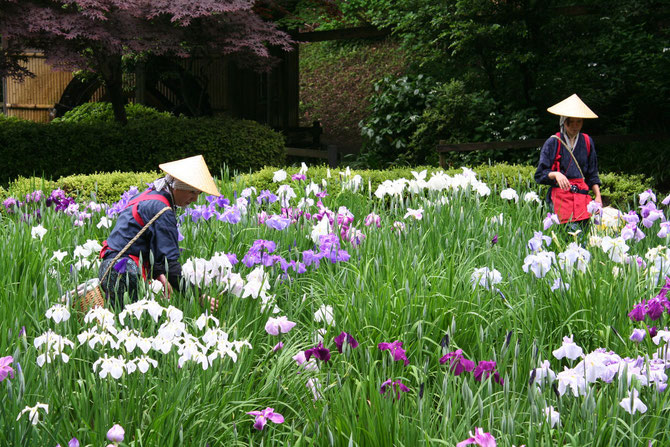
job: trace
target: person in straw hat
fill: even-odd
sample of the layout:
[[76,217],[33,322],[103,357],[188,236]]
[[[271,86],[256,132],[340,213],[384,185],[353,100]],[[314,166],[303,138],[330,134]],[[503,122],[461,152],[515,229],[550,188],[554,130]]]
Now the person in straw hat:
[[[168,298],[174,288],[179,288],[181,276],[181,265],[178,260],[180,252],[178,243],[179,237],[174,206],[184,207],[196,201],[201,192],[219,197],[220,194],[202,156],[198,155],[176,161],[160,164],[160,168],[167,175],[155,181],[149,189],[131,199],[127,205],[120,213],[116,223],[108,239],[104,241],[100,256],[103,260],[100,266],[99,275],[102,289],[112,306],[122,306],[125,291],[133,302],[137,300],[137,286],[140,276],[147,280],[154,279],[161,282]],[[137,236],[144,227],[144,232]]]
[[547,200],[562,224],[567,224],[570,231],[582,230],[585,235],[590,216],[587,207],[592,200],[589,194],[593,193],[595,201],[602,205],[597,157],[593,140],[586,134],[581,132],[584,119],[598,118],[596,114],[575,94],[547,109],[551,113],[560,116],[560,131],[546,140],[541,150],[540,159],[535,175],[536,183],[550,185]]

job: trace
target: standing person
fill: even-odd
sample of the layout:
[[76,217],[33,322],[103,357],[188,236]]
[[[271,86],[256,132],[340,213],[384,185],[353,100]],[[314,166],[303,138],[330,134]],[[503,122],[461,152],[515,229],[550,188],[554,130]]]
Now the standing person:
[[[122,306],[124,293],[127,292],[132,302],[137,300],[137,286],[140,278],[157,280],[161,282],[168,298],[174,288],[179,288],[181,276],[181,265],[178,260],[180,252],[178,242],[178,234],[175,206],[184,207],[196,201],[201,192],[216,196],[220,195],[202,155],[192,157],[158,165],[167,175],[153,182],[152,187],[131,199],[126,207],[120,213],[116,223],[108,239],[104,241],[100,256],[103,260],[99,270],[99,276],[106,299],[113,306]],[[144,227],[144,232],[137,236]]]
[[591,202],[590,191],[594,194],[594,200],[602,206],[597,158],[594,143],[588,135],[581,132],[584,119],[597,118],[596,114],[575,94],[547,109],[551,113],[560,116],[560,131],[546,140],[541,150],[540,159],[535,175],[535,181],[540,184],[550,185],[547,201],[558,216],[561,224],[567,224],[567,228],[571,231],[581,230],[585,235],[591,214],[587,210],[587,206]]

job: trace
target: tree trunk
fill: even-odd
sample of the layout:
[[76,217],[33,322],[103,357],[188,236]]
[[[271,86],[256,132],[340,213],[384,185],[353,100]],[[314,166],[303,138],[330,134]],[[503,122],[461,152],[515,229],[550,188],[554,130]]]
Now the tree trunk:
[[113,56],[109,55],[103,58],[103,60],[98,71],[102,78],[111,102],[114,115],[116,121],[123,125],[127,125],[127,117],[125,109],[125,99],[122,88],[122,69],[121,56]]

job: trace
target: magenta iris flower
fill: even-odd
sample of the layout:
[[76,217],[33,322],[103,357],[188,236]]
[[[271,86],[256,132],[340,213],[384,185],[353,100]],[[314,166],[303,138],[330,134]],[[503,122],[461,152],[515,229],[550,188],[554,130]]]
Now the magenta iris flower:
[[463,447],[471,444],[475,444],[481,447],[496,447],[496,441],[494,437],[489,433],[483,432],[483,428],[476,427],[474,436],[471,431],[470,434],[471,437],[460,442],[455,447]]
[[389,350],[392,356],[394,361],[403,360],[406,367],[409,363],[409,360],[407,359],[405,350],[402,347],[402,342],[398,340],[395,341],[391,343],[382,342],[378,344],[378,348],[382,351]]
[[633,308],[628,314],[628,317],[633,321],[640,322],[644,320],[646,315],[646,311],[645,307],[646,301],[643,301],[643,302],[636,304]]
[[302,181],[306,180],[306,176],[307,175],[298,173],[299,174],[293,174],[291,178],[294,181]]
[[308,361],[312,356],[324,362],[328,362],[331,356],[329,349],[325,348],[321,342],[315,347],[304,351],[306,361]]
[[464,371],[471,372],[475,369],[475,364],[473,361],[465,359],[462,353],[462,349],[457,350],[446,354],[439,360],[440,364],[445,364],[448,360],[450,363],[450,368],[456,376],[457,376],[464,372]]
[[9,375],[13,380],[14,376],[14,370],[10,365],[13,361],[13,356],[0,357],[0,382],[4,381]]
[[255,422],[253,426],[256,430],[262,431],[268,420],[276,424],[280,424],[284,422],[284,418],[281,414],[274,412],[274,408],[268,407],[261,411],[255,411],[247,412],[248,416],[249,415],[255,416]]
[[496,366],[496,361],[480,361],[478,365],[474,368],[474,376],[475,380],[479,381],[486,380],[492,373],[494,377],[493,380],[503,386],[503,380],[500,376],[498,371],[495,370]]
[[358,347],[359,343],[355,340],[353,336],[345,332],[341,332],[341,333],[333,339],[337,347],[338,352],[342,353],[342,349],[345,342],[348,342],[351,348],[354,349]]
[[395,381],[389,379],[382,383],[380,389],[380,394],[384,395],[388,390],[392,388],[396,393],[395,399],[400,399],[400,392],[409,392],[409,388],[405,385],[399,380]]

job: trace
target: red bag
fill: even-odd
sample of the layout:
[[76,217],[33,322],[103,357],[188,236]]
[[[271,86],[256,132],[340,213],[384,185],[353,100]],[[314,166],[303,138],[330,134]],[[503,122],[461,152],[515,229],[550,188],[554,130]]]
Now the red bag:
[[565,191],[557,187],[552,188],[551,197],[555,212],[558,216],[561,223],[574,222],[590,218],[591,214],[587,210],[587,206],[592,200],[588,192],[588,186],[581,177],[576,179],[569,179],[572,189],[576,188],[586,193],[574,192],[571,190]]

